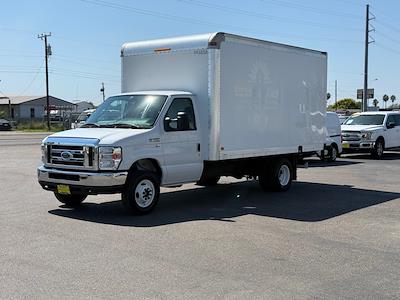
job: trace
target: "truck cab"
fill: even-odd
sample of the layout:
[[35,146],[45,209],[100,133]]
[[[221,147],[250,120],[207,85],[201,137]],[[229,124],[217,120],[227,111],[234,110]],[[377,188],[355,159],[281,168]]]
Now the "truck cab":
[[[57,198],[66,201],[74,195],[80,195],[121,192],[130,173],[137,171],[152,173],[151,179],[146,180],[148,193],[153,194],[160,192],[153,186],[179,184],[196,181],[200,179],[203,168],[200,139],[200,129],[196,122],[197,109],[195,96],[189,92],[175,91],[146,91],[118,95],[108,98],[89,118],[84,125],[77,129],[54,134],[44,140],[42,146],[42,154],[43,166],[38,168],[39,181],[43,188],[54,191]],[[155,181],[150,185],[151,180]]]
[[394,148],[400,147],[400,112],[383,111],[379,112],[366,112],[354,114],[347,119],[341,127],[342,131],[342,142],[343,152],[347,153],[356,152],[369,152],[374,158],[379,159],[383,158],[384,150]]

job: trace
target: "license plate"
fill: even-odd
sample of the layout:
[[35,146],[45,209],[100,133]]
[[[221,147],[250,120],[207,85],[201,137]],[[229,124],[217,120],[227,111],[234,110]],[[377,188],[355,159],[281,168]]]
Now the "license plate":
[[344,148],[350,148],[350,144],[346,143],[343,143],[342,146]]
[[57,192],[60,194],[70,195],[71,193],[70,191],[70,187],[67,185],[57,185]]

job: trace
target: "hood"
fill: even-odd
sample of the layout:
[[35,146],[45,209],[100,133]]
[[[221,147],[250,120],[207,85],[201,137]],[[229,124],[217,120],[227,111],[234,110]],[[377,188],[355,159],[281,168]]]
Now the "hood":
[[137,135],[142,134],[149,131],[149,129],[139,129],[117,128],[79,128],[75,129],[59,132],[48,137],[51,138],[73,138],[92,139],[96,139],[100,141],[100,144],[104,142],[104,144],[111,144],[120,140],[133,136]]
[[341,130],[344,131],[368,131],[381,129],[384,126],[382,125],[341,125]]

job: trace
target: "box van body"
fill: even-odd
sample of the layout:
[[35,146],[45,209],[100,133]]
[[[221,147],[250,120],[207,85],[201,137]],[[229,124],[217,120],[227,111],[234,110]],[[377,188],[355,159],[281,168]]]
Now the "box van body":
[[[64,203],[75,195],[83,195],[74,202],[79,202],[85,195],[109,192],[121,192],[124,205],[133,212],[146,213],[153,208],[158,199],[159,186],[173,186],[189,182],[197,182],[203,185],[215,184],[220,176],[249,177],[258,178],[262,189],[287,190],[296,176],[297,158],[304,153],[319,151],[325,146],[325,107],[327,60],[327,53],[222,33],[209,34],[129,43],[123,45],[121,50],[122,72],[122,93],[110,98],[97,109],[82,128],[55,134],[44,140],[42,148],[44,165],[38,169],[39,181],[44,188],[55,192],[57,198]],[[74,150],[83,152],[83,160],[74,166]],[[59,155],[71,158],[71,162],[64,161]]]

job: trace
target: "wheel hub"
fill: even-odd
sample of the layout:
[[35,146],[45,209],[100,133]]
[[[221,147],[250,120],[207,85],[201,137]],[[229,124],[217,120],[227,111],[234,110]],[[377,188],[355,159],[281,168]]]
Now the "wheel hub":
[[282,165],[279,170],[278,175],[279,182],[281,186],[285,186],[289,183],[290,179],[290,170],[288,166],[286,165]]
[[138,205],[139,206],[143,208],[150,206],[153,202],[155,194],[155,189],[154,185],[150,180],[146,179],[145,179],[141,181],[140,181],[136,187],[135,192],[135,200]]

